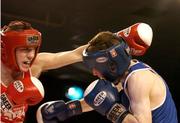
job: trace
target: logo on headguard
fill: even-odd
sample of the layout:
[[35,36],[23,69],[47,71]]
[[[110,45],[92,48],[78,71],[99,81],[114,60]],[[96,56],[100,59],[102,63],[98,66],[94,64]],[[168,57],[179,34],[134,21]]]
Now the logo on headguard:
[[107,61],[109,59],[106,57],[98,57],[96,60],[96,62],[101,63],[103,63]]
[[27,36],[27,44],[29,45],[33,45],[38,43],[39,41],[39,36],[37,35],[30,35],[32,36]]
[[110,53],[113,58],[117,56],[117,53],[115,49],[112,49],[110,52]]

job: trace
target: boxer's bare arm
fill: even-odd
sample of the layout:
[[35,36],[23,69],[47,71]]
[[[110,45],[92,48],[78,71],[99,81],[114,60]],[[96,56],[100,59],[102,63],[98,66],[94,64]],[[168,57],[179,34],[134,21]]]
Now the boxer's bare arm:
[[[139,123],[152,123],[151,105],[152,102],[150,98],[153,95],[150,95],[151,90],[154,90],[152,89],[154,81],[153,73],[152,75],[150,71],[140,71],[133,74],[132,75],[128,80],[128,87],[127,91],[129,98],[130,104],[130,108],[134,117],[138,122]],[[130,118],[129,120],[132,120],[133,117],[129,117]],[[128,121],[128,117],[127,117],[127,121]],[[126,123],[125,121],[122,123]],[[137,90],[138,88],[138,92]],[[126,122],[128,123],[130,122]]]
[[88,112],[93,110],[93,108],[92,108],[85,102],[84,98],[80,100],[82,111],[83,112]]
[[75,49],[70,51],[66,51],[57,53],[50,53],[46,52],[40,53],[38,54],[34,63],[31,68],[32,74],[34,76],[38,77],[42,71],[46,71],[47,70],[59,68],[64,66],[78,62],[81,62],[82,60],[82,53],[85,47],[86,49],[87,45],[82,45],[84,46],[81,46]]

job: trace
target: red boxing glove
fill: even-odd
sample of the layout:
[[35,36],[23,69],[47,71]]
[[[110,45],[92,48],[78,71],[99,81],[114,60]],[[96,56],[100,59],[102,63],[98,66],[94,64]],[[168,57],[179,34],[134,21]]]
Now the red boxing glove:
[[11,103],[18,104],[22,104],[27,103],[29,105],[34,105],[38,103],[43,99],[44,95],[44,90],[43,86],[39,80],[37,78],[33,77],[24,77],[24,79],[15,81],[10,84],[7,89],[6,94],[9,100],[11,100]]
[[144,55],[147,50],[150,46],[152,41],[153,34],[152,29],[148,24],[142,23],[137,23],[127,28],[116,33],[116,34],[118,37],[122,37],[127,43],[130,48],[130,51],[131,55],[137,56],[141,56]]

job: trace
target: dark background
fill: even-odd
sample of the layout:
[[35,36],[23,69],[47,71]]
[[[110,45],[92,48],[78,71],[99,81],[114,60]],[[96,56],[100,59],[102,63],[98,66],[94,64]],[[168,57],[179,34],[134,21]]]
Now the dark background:
[[[176,104],[179,116],[180,106],[180,98],[179,94],[180,90],[179,88],[180,84],[179,72],[180,68],[179,62],[180,62],[180,10],[180,0],[104,0],[1,0],[1,25],[3,26],[13,20],[22,20],[30,22],[34,28],[39,29],[42,33],[43,39],[43,43],[41,48],[41,52],[45,51],[48,52],[59,52],[73,49],[83,44],[86,44],[97,32],[108,30],[114,32],[118,31],[138,22],[144,22],[150,24],[153,30],[153,41],[152,45],[145,56],[137,58],[149,64],[161,75],[162,75],[167,82],[169,86]],[[89,83],[95,79],[87,70],[81,62],[58,69],[49,71],[42,74],[40,78],[45,88],[46,95],[44,99],[41,103],[52,100],[64,99],[65,101],[69,100],[64,96],[68,87],[72,85],[77,85],[85,89]],[[98,122],[111,123],[94,111],[93,111],[72,118],[64,122]],[[36,123],[35,114],[39,105],[32,107],[30,107],[27,113],[26,123]]]

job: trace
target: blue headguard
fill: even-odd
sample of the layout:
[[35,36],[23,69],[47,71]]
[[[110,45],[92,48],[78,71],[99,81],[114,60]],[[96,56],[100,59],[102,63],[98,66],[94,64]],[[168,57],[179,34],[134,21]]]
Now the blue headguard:
[[129,47],[128,46],[124,41],[121,41],[121,43],[115,45],[105,50],[97,51],[98,52],[88,53],[86,48],[83,53],[83,60],[85,64],[89,68],[91,69],[94,68],[101,72],[102,74],[105,78],[106,79],[112,82],[113,82],[127,70],[130,64],[131,57],[127,51]]

